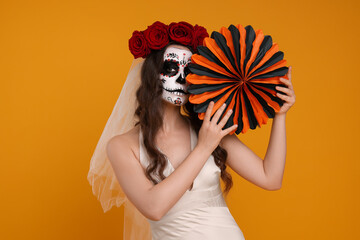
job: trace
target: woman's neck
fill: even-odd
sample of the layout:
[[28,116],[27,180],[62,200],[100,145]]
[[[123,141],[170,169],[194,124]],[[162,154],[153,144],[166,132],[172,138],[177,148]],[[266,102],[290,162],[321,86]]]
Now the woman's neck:
[[176,105],[163,101],[164,104],[163,109],[164,110],[163,117],[163,123],[162,127],[159,131],[166,135],[169,133],[172,133],[177,130],[182,129],[186,126],[187,126],[187,123],[185,117],[181,115],[180,110],[180,106],[176,106]]

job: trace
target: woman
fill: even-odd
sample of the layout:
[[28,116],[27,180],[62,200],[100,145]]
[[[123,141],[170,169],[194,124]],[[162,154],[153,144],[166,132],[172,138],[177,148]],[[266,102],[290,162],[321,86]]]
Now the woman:
[[[231,115],[231,111],[224,113],[224,105],[212,115],[214,103],[212,101],[206,111],[204,120],[199,120],[188,99],[186,76],[189,72],[188,68],[193,50],[191,46],[170,41],[166,46],[147,55],[141,69],[141,84],[136,93],[138,105],[135,113],[139,120],[131,130],[113,137],[107,143],[106,152],[119,184],[128,199],[150,223],[153,240],[166,239],[244,239],[244,235],[236,223],[224,201],[220,185],[220,176],[225,183],[225,194],[229,191],[232,185],[231,175],[225,170],[228,165],[239,175],[258,186],[268,190],[278,190],[281,186],[286,153],[285,120],[286,113],[296,100],[291,82],[291,73],[289,68],[288,79],[281,79],[288,88],[276,88],[288,95],[277,94],[285,102],[274,118],[269,146],[264,161],[242,143],[236,136],[228,134],[236,129],[237,125],[222,129]],[[181,113],[182,106],[185,114]]]

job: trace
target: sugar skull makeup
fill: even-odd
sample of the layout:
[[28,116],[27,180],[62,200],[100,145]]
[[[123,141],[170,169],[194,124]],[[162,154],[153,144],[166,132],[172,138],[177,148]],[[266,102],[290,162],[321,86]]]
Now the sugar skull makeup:
[[191,61],[191,51],[170,46],[166,50],[164,54],[164,59],[163,68],[160,75],[160,78],[162,82],[163,91],[162,95],[163,99],[175,105],[181,106],[185,104],[188,100],[188,96],[187,89],[188,85],[185,79],[188,73],[190,72],[187,66]]

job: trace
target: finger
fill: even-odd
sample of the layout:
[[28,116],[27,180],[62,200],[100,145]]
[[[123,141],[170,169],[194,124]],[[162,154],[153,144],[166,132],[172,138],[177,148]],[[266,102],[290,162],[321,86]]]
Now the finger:
[[290,100],[290,97],[286,95],[278,93],[276,93],[277,96],[287,102],[291,101]]
[[219,123],[219,125],[222,129],[226,123],[231,115],[233,111],[232,109],[229,109],[223,117]]
[[291,82],[291,78],[292,66],[289,66],[289,70],[288,71],[287,76]]
[[218,121],[226,106],[225,102],[216,112],[211,121],[212,122],[216,124],[217,124]]
[[292,84],[290,80],[284,78],[280,78],[280,81],[284,83],[289,89],[292,89]]
[[238,127],[238,125],[236,124],[222,131],[223,136],[225,136],[229,134],[231,132],[237,129]]
[[288,68],[288,72],[284,75],[289,79],[291,79],[291,66],[289,66]]
[[205,116],[203,121],[205,122],[209,122],[210,120],[211,114],[214,104],[214,103],[215,102],[211,101],[208,106],[206,111]]
[[287,95],[291,95],[292,91],[291,89],[284,87],[278,86],[274,87],[278,90],[283,92],[287,94]]

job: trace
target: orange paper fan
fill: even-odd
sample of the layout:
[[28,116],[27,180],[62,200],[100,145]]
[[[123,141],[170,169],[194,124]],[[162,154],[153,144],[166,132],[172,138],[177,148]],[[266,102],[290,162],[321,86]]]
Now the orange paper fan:
[[203,120],[205,115],[206,110],[210,102],[214,101],[215,104],[211,116],[220,108],[223,103],[226,103],[226,108],[220,117],[219,121],[230,108],[234,111],[224,127],[224,129],[238,123],[238,128],[230,133],[245,133],[249,128],[252,129],[267,123],[268,118],[273,118],[283,104],[283,100],[276,96],[277,91],[274,87],[278,86],[287,87],[279,79],[282,77],[288,79],[286,75],[288,71],[288,67],[286,67],[286,60],[283,60],[284,53],[278,50],[278,45],[272,42],[271,36],[263,34],[262,30],[254,31],[250,25],[243,27],[240,24],[236,26],[230,24],[229,28],[222,27],[220,32],[213,31],[211,36],[204,39],[204,46],[199,46],[198,49],[199,54],[193,54],[191,60],[193,61],[188,65],[191,73],[187,75],[186,80],[190,84],[188,88],[190,103],[194,104],[194,111],[198,113],[199,119]]

